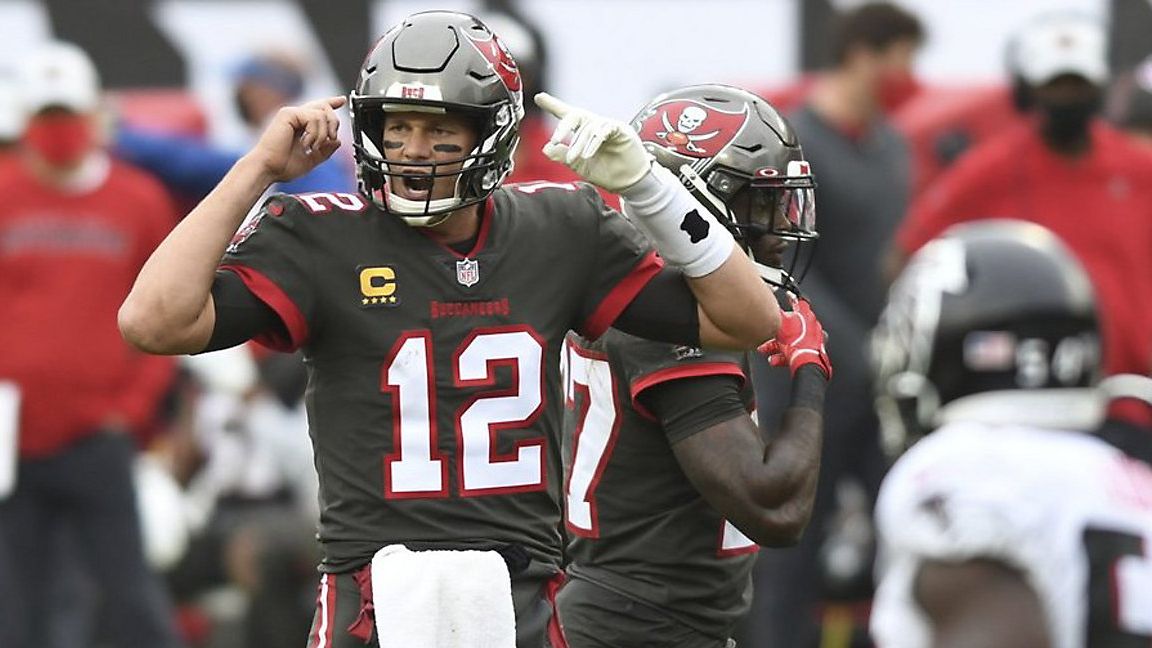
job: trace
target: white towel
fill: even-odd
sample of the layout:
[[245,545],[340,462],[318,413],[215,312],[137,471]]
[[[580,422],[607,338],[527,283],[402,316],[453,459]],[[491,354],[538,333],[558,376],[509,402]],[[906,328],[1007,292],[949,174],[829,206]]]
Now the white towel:
[[409,551],[404,545],[389,545],[378,551],[373,558],[371,568],[376,627],[380,648],[515,648],[515,620],[509,573],[504,559],[495,551],[449,550]]
[[0,380],[0,500],[4,499],[15,489],[19,448],[19,414],[21,397],[18,385],[13,381]]

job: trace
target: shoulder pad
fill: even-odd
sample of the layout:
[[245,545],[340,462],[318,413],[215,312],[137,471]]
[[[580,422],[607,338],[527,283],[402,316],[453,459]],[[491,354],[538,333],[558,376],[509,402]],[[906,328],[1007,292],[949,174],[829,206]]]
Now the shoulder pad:
[[994,558],[1026,571],[1031,550],[1043,537],[1044,514],[1026,491],[1026,486],[1015,482],[1013,471],[1002,462],[992,460],[979,448],[978,439],[963,439],[964,434],[979,436],[979,430],[968,430],[946,436],[938,432],[925,438],[898,461],[883,482],[877,508],[879,530],[887,546],[898,554],[910,554],[929,559],[964,560],[979,556]]

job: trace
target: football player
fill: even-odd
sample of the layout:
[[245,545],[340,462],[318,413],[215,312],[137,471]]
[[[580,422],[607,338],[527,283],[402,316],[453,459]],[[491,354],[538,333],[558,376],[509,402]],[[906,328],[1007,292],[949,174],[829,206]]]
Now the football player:
[[[648,341],[611,328],[596,342],[571,334],[565,361],[567,411],[565,419],[566,517],[570,578],[557,597],[557,610],[568,644],[574,648],[636,646],[696,648],[724,648],[735,624],[751,605],[751,572],[758,545],[783,546],[796,543],[811,514],[820,457],[823,395],[832,370],[823,347],[824,333],[806,301],[793,298],[776,341],[769,344],[774,364],[787,364],[793,375],[792,401],[771,441],[764,439],[750,414],[751,390],[742,356]],[[766,276],[780,287],[796,288],[781,267],[784,238],[814,239],[813,177],[790,125],[765,100],[740,88],[712,84],[684,87],[655,98],[634,117],[633,126],[659,163],[676,173],[754,253]]]
[[[516,645],[540,647],[551,612],[548,583],[560,570],[560,354],[569,328],[596,339],[613,322],[625,331],[691,345],[752,348],[775,335],[781,315],[771,292],[725,228],[666,169],[654,164],[629,126],[538,94],[539,105],[561,119],[544,152],[602,188],[617,193],[662,252],[658,256],[632,222],[604,206],[594,186],[541,182],[505,187],[523,110],[520,77],[513,58],[487,26],[467,14],[439,11],[413,14],[385,33],[368,54],[349,101],[360,192],[275,195],[238,231],[242,219],[269,184],[302,175],[336,151],[339,97],[282,110],[250,151],[152,254],[120,312],[120,327],[128,341],[153,353],[193,353],[231,346],[253,338],[282,350],[303,349],[310,375],[306,399],[320,487],[323,573],[311,645],[360,646],[373,635],[372,608],[414,632],[435,625],[401,612],[414,596],[373,603],[373,595],[403,569],[366,569],[375,558],[393,565],[441,557],[441,581],[417,567],[421,582],[451,587],[444,550],[464,550],[485,571],[498,550],[512,579],[511,593],[462,597],[469,606],[438,605],[430,614],[473,614],[451,631],[492,619],[483,605],[515,607]],[[390,624],[379,632],[383,645],[428,645]]]
[[1105,404],[1149,414],[1152,387],[1146,377],[1123,375],[1091,387],[1099,370],[1098,323],[1092,286],[1080,263],[1048,229],[1023,221],[991,220],[956,226],[918,252],[893,286],[874,342],[878,402],[886,438],[896,446],[930,432],[897,461],[882,485],[877,511],[881,550],[871,630],[877,644],[887,648],[1004,646],[1052,648],[1149,646],[1152,633],[1152,430],[1117,421],[1100,423]]

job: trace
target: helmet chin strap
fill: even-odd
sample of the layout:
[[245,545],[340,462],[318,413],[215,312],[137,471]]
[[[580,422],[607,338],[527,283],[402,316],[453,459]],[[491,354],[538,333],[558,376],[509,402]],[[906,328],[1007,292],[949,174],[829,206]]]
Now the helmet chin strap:
[[798,297],[802,296],[798,283],[794,279],[788,272],[783,269],[758,262],[753,257],[752,261],[761,279],[772,286],[783,289],[794,294]]

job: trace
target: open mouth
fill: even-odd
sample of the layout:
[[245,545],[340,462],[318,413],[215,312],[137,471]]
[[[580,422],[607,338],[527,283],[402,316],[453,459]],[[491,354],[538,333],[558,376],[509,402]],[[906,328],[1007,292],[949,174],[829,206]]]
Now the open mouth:
[[415,172],[407,172],[399,177],[400,182],[394,184],[399,184],[400,194],[405,198],[412,200],[426,200],[430,194],[434,183],[434,179],[429,173]]

